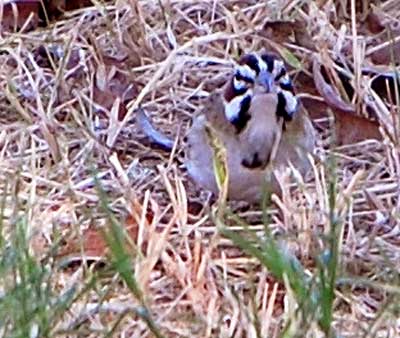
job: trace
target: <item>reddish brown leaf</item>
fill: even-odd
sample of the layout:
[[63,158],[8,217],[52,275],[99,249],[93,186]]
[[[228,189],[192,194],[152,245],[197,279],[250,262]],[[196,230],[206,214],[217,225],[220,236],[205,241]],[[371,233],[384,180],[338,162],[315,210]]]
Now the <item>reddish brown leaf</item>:
[[32,16],[25,30],[26,31],[35,29],[38,25],[39,20],[40,0],[13,0],[7,1],[0,2],[0,31],[7,31],[7,32],[20,30],[25,24],[30,16]]
[[281,20],[277,21],[266,21],[264,25],[259,34],[264,37],[278,43],[282,43],[287,42],[294,39],[298,45],[311,50],[315,50],[315,47],[312,41],[312,39],[307,30],[305,23],[298,20],[294,21],[286,21]]
[[261,31],[261,35],[276,42],[284,42],[288,40],[292,36],[294,32],[295,22],[289,21],[277,20],[279,21],[266,21]]
[[[334,89],[325,86],[330,86],[325,81],[320,71],[318,71],[316,82],[314,74],[314,81],[309,77],[304,74],[300,73],[298,77],[298,81],[297,85],[302,88],[302,91],[314,95],[323,92],[324,101],[320,101],[312,98],[302,98],[302,103],[312,119],[318,119],[327,116],[329,107],[330,107],[335,117],[335,127],[337,140],[338,144],[350,144],[362,141],[368,139],[381,139],[381,135],[379,131],[379,124],[364,117],[358,116],[351,110],[349,111],[344,111],[337,107],[336,100],[333,104],[329,100],[330,98],[328,93]],[[335,91],[333,96],[338,97]],[[329,96],[327,101],[325,96]]]
[[311,98],[302,98],[301,101],[303,105],[306,109],[311,119],[318,119],[322,118],[327,117],[328,106],[325,102]]
[[376,34],[380,33],[385,29],[385,25],[383,23],[382,25],[381,19],[375,12],[371,11],[370,11],[366,19],[366,23],[369,31],[374,34]]
[[334,110],[336,134],[337,141],[339,145],[356,143],[365,140],[370,139],[374,139],[381,140],[382,138],[379,129],[379,123],[375,121],[368,120],[367,118],[350,113],[338,110]]
[[[85,257],[98,258],[103,258],[107,253],[107,245],[104,236],[103,229],[100,228],[91,227],[84,231],[82,238],[74,241],[70,241],[63,249],[60,256],[69,257],[69,260],[76,262],[81,260],[83,254]],[[133,243],[137,243],[139,229],[138,225],[140,221],[142,210],[142,205],[136,200],[132,202],[132,203],[130,212],[122,224],[124,226],[128,236]],[[149,211],[147,211],[144,227],[148,227],[153,218],[153,214]],[[147,245],[147,240],[144,240],[141,249],[144,253]]]
[[[35,61],[43,68],[47,68],[52,69],[52,62],[56,67],[63,62],[64,67],[66,86],[61,85],[58,94],[59,101],[63,101],[68,100],[72,92],[71,88],[75,88],[76,83],[78,91],[80,81],[91,69],[95,69],[95,85],[93,89],[93,97],[94,103],[109,111],[118,97],[121,103],[118,109],[118,120],[122,121],[127,112],[126,103],[136,97],[138,91],[128,72],[122,69],[121,65],[126,69],[132,67],[137,66],[139,61],[135,56],[131,57],[122,52],[116,58],[99,54],[99,59],[104,62],[93,64],[93,58],[87,57],[84,50],[80,48],[73,48],[68,54],[62,45],[53,44],[55,45],[40,45],[34,52]],[[62,59],[68,57],[67,61]]]
[[[393,63],[397,65],[400,61],[400,41],[398,41],[394,43],[390,43],[387,47],[383,48],[380,49],[374,52],[370,55],[372,62],[377,65],[388,65]],[[399,35],[398,33],[397,36]]]
[[[105,256],[107,246],[104,240],[103,236],[100,231],[96,229],[90,228],[83,233],[83,252],[85,256],[96,257],[101,257]],[[74,254],[78,254],[80,250],[77,250]]]
[[68,11],[86,7],[93,6],[93,2],[90,0],[68,0],[63,2],[65,2],[65,10],[67,10]]
[[[81,240],[72,241],[65,246],[61,252],[61,256],[67,256],[73,261],[78,261],[82,259],[82,254],[86,257],[97,258],[101,258],[105,256],[107,252],[107,245],[104,238],[104,234],[102,233],[102,229],[96,228],[90,228],[85,230]],[[138,233],[138,229],[137,224],[134,220],[130,214],[126,220],[125,226],[127,231],[128,236],[130,237],[133,242],[136,242]]]
[[47,15],[50,19],[55,19],[59,17],[66,11],[68,11],[86,7],[91,6],[93,5],[92,1],[88,0],[45,0],[45,4]]

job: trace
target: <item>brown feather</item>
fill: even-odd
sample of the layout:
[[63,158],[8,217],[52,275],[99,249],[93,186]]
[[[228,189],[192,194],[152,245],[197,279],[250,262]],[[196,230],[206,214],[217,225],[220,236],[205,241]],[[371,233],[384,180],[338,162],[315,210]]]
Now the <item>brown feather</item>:
[[[286,123],[286,132],[281,131],[281,126],[274,113],[273,105],[276,101],[275,94],[258,94],[254,97],[250,109],[254,115],[243,133],[238,135],[229,127],[230,123],[224,119],[223,108],[223,94],[214,93],[210,96],[210,100],[205,104],[202,114],[195,117],[193,124],[187,135],[188,145],[185,163],[190,176],[199,186],[217,194],[218,190],[214,174],[212,152],[205,131],[205,125],[212,125],[217,135],[226,148],[228,169],[229,173],[228,198],[232,200],[244,200],[252,203],[260,201],[264,187],[273,192],[280,193],[280,188],[274,174],[275,170],[287,167],[291,162],[303,175],[310,169],[310,164],[307,158],[307,152],[313,153],[315,143],[315,132],[307,115],[303,110],[297,112],[293,120]],[[241,163],[255,148],[261,156],[269,165],[263,167],[248,168]],[[276,146],[276,155],[271,159],[272,149]],[[272,105],[265,111],[261,108],[268,103]]]

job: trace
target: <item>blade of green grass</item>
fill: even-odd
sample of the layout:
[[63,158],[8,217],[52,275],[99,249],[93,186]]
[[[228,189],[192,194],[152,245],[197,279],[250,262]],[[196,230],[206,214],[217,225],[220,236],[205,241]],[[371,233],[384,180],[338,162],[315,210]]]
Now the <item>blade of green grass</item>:
[[162,338],[164,337],[154,321],[146,303],[145,297],[135,277],[134,266],[133,259],[126,249],[126,234],[109,207],[109,203],[105,194],[96,175],[94,175],[94,178],[100,200],[100,207],[106,212],[108,220],[108,227],[103,233],[104,237],[111,254],[111,261],[113,269],[118,273],[129,289],[139,302],[140,306],[135,313],[143,320],[144,320],[150,331],[158,338]]

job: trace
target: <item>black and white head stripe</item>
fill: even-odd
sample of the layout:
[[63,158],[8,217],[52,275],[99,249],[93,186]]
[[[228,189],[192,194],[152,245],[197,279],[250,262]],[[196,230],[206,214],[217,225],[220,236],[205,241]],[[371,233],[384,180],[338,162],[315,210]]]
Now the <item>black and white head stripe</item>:
[[292,119],[298,108],[298,100],[294,94],[290,91],[284,90],[280,90],[277,92],[278,98],[277,115],[278,117],[282,117],[285,121],[289,121]]
[[253,94],[252,88],[259,73],[258,62],[257,58],[251,54],[248,54],[246,62],[240,62],[235,66],[233,75],[228,86],[226,87],[224,95],[225,116],[235,127],[238,132],[245,127],[247,122],[250,117],[248,112]]
[[[233,81],[234,86],[237,90],[241,90],[245,87],[248,87],[255,84],[256,80],[267,73],[267,76],[271,78],[271,82],[286,84],[290,83],[290,79],[287,74],[284,62],[271,54],[264,54],[250,53],[242,56],[239,60],[234,69],[234,74]],[[269,91],[271,88],[265,88]]]
[[253,84],[264,75],[268,76],[271,80],[272,88],[266,88],[267,91],[277,91],[275,87],[279,87],[284,90],[288,90],[294,92],[293,86],[290,78],[287,72],[284,62],[275,55],[267,53],[260,54],[254,53],[250,53],[242,56],[239,61],[234,70],[236,78],[245,80],[249,83]]
[[286,120],[291,120],[298,107],[298,100],[295,95],[293,84],[286,70],[284,62],[275,55],[267,53],[249,53],[242,56],[235,66],[233,75],[224,95],[225,101],[225,114],[227,118],[239,131],[244,128],[247,122],[250,117],[247,111],[249,109],[253,92],[252,88],[256,85],[261,85],[266,92],[275,92],[278,96],[277,116],[282,117]]
[[238,65],[235,67],[235,71],[234,75],[236,79],[250,83],[254,83],[255,80],[258,74],[256,71],[247,65]]
[[235,126],[237,132],[240,132],[246,125],[250,117],[248,112],[253,94],[253,91],[249,88],[244,94],[233,97],[230,101],[225,101],[225,115],[228,120]]
[[256,78],[257,78],[257,74],[256,71],[247,65],[237,65],[234,70],[234,74],[232,79],[232,83],[234,91],[239,95],[243,94],[244,90],[246,90],[253,86]]

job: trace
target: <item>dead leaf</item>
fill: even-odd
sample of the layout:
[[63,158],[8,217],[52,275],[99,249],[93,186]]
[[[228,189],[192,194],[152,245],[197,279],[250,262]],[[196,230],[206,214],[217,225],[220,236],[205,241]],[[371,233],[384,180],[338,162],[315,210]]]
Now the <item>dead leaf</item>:
[[[102,228],[90,227],[83,232],[82,238],[71,241],[70,240],[66,246],[64,246],[60,254],[61,257],[67,257],[68,262],[80,262],[84,258],[90,257],[90,259],[98,260],[104,258],[107,253],[107,246]],[[139,231],[139,224],[142,212],[142,206],[138,200],[134,200],[131,205],[131,207],[127,216],[122,224],[130,241],[137,244]],[[153,215],[151,211],[147,211],[144,226],[148,228],[153,219]],[[142,252],[146,252],[146,248],[148,244],[147,239],[144,239],[140,248]]]
[[312,98],[304,97],[305,98],[301,98],[301,102],[309,114],[310,118],[314,120],[314,119],[318,119],[322,118],[327,117],[328,113],[327,114],[329,106],[323,101]]
[[64,12],[73,10],[90,6],[94,6],[91,0],[46,0],[45,2],[46,12],[48,17],[52,20],[56,19],[63,15],[65,13]]
[[[102,229],[96,228],[88,228],[83,234],[82,246],[84,255],[87,256],[101,258],[105,256],[107,252],[107,245],[104,239],[104,234],[102,233]],[[136,242],[138,234],[138,229],[137,224],[129,214],[124,224],[128,235],[130,239],[134,242]],[[78,243],[74,243],[77,244],[75,250],[71,250],[69,254],[76,254],[80,256]]]
[[263,26],[262,30],[260,31],[260,35],[265,37],[276,42],[284,42],[290,39],[290,37],[294,35],[294,30],[295,22],[291,21],[278,20],[276,21],[266,21]]
[[319,62],[314,58],[312,67],[315,86],[319,93],[325,100],[330,107],[339,109],[339,110],[351,113],[355,113],[356,111],[354,105],[351,104],[344,101],[335,90],[334,87],[326,82],[321,72],[321,66]]
[[[327,116],[329,107],[331,108],[335,118],[335,127],[337,140],[338,144],[350,144],[362,141],[368,139],[382,139],[379,129],[379,123],[357,115],[352,111],[342,110],[337,107],[336,103],[333,104],[328,102],[325,97],[328,96],[326,88],[323,102],[314,98],[312,98],[322,91],[319,87],[327,85],[323,76],[319,71],[316,77],[320,78],[316,81],[311,78],[304,73],[300,73],[297,79],[298,81],[297,86],[303,89],[302,91],[311,95],[311,97],[302,97],[301,101],[312,119],[318,119]],[[333,91],[333,87],[327,90],[329,91]],[[336,91],[333,95],[337,96]]]
[[381,19],[372,9],[367,16],[366,19],[366,24],[369,31],[374,34],[378,34],[385,30],[385,26],[386,25],[382,24]]
[[370,56],[371,60],[374,64],[379,65],[400,64],[400,40],[399,38],[400,34],[396,34],[397,41],[395,42],[390,41],[392,40],[387,40],[388,46],[379,49],[370,54]]
[[337,143],[340,145],[357,143],[368,139],[372,139],[381,140],[382,138],[381,134],[379,130],[379,124],[377,121],[373,121],[361,116],[355,115],[346,111],[334,110],[335,124]]
[[22,29],[26,32],[34,29],[38,26],[39,20],[40,0],[14,0],[10,1],[0,1],[0,32],[10,32],[17,31]]
[[291,42],[292,39],[300,46],[315,51],[315,46],[313,43],[312,38],[308,32],[305,23],[298,20],[292,21],[279,20],[277,21],[266,21],[263,26],[259,33],[262,36],[270,40],[281,44],[285,42]]

